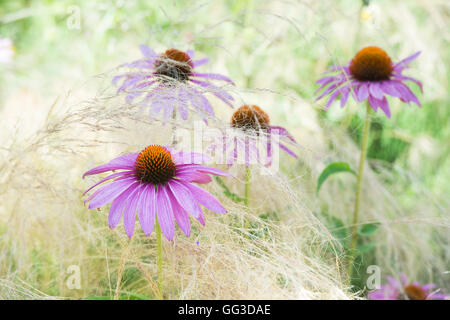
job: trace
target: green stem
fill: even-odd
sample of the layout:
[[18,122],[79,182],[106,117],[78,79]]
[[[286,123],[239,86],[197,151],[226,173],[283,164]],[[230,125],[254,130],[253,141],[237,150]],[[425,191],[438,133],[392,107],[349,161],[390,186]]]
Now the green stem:
[[245,190],[244,203],[248,208],[249,203],[250,193],[250,186],[251,172],[249,167],[246,167],[246,171],[245,186]]
[[162,300],[164,296],[163,293],[163,273],[162,252],[162,236],[161,229],[159,225],[157,218],[156,221],[156,228],[157,248],[157,264],[158,274],[157,272],[158,278],[158,288],[160,295],[160,296]]
[[368,101],[367,103],[366,110],[366,114],[362,138],[361,152],[359,166],[359,170],[357,178],[357,188],[353,219],[351,233],[351,238],[349,255],[348,264],[348,273],[349,281],[351,281],[353,270],[353,266],[356,242],[358,237],[357,230],[358,217],[359,213],[361,197],[361,189],[363,177],[364,164],[366,159],[368,138],[370,129],[370,113],[371,107]]
[[176,134],[177,125],[176,124],[176,110],[174,109],[172,116],[173,123],[172,124],[172,147],[175,147],[177,143]]
[[[250,187],[251,171],[249,167],[246,167],[245,189],[244,200],[244,204],[248,209],[250,197]],[[244,224],[245,230],[249,230],[249,223],[248,219],[245,219],[245,226]]]

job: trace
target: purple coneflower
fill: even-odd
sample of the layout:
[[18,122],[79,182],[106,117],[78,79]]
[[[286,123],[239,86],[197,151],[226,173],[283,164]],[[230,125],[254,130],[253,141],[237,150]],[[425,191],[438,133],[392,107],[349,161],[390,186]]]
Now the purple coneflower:
[[450,298],[450,295],[446,294],[441,294],[432,291],[437,285],[432,283],[424,285],[421,285],[417,282],[410,283],[404,275],[401,275],[401,282],[391,277],[387,277],[388,284],[381,286],[380,289],[373,291],[368,294],[368,298],[372,300],[437,300],[446,299]]
[[[244,202],[247,206],[249,202],[250,176],[250,164],[257,163],[268,167],[272,164],[274,147],[277,146],[297,159],[297,155],[284,144],[281,141],[296,145],[297,143],[291,134],[284,128],[277,126],[271,126],[268,114],[259,107],[255,105],[243,105],[233,113],[231,120],[231,127],[239,131],[230,135],[225,134],[210,146],[209,152],[219,152],[218,156],[230,167],[239,159],[243,156],[246,167],[246,177]],[[265,154],[264,160],[261,156],[260,148]]]
[[134,232],[136,212],[145,235],[149,236],[152,232],[156,221],[160,226],[163,233],[170,242],[174,238],[175,220],[186,236],[190,235],[189,213],[201,223],[205,224],[204,217],[200,204],[212,211],[219,213],[226,213],[225,209],[216,198],[193,183],[208,183],[212,180],[208,174],[224,176],[229,176],[229,174],[214,168],[197,164],[207,158],[203,155],[196,153],[185,153],[157,145],[150,145],[139,153],[133,153],[121,156],[112,160],[108,163],[94,168],[86,172],[83,177],[109,171],[122,170],[106,177],[89,188],[84,194],[101,184],[109,180],[113,181],[94,192],[85,202],[89,202],[89,209],[99,208],[112,201],[109,213],[109,228],[115,228],[123,215],[125,231],[130,239]]
[[330,68],[329,72],[338,72],[338,74],[324,77],[316,82],[321,85],[318,92],[325,88],[327,89],[316,99],[318,100],[331,93],[325,109],[328,109],[332,102],[340,96],[340,101],[341,107],[345,106],[351,91],[356,101],[361,102],[367,100],[373,110],[376,112],[379,106],[389,119],[391,114],[386,96],[398,97],[403,102],[413,102],[419,106],[421,105],[419,100],[404,82],[411,81],[415,83],[422,89],[422,83],[415,79],[402,74],[403,70],[407,68],[410,62],[414,60],[420,53],[420,51],[403,60],[394,64],[386,52],[380,48],[374,46],[370,46],[359,51],[347,66],[334,66]]
[[110,171],[122,170],[110,175],[101,180],[88,189],[84,194],[101,184],[109,180],[113,181],[94,192],[85,202],[89,202],[89,209],[99,208],[112,201],[109,213],[109,226],[114,229],[124,215],[124,225],[127,235],[131,238],[134,232],[135,222],[137,213],[142,228],[145,235],[149,236],[156,224],[157,253],[158,287],[160,298],[164,297],[162,287],[163,275],[161,231],[170,242],[174,238],[175,220],[186,236],[190,235],[190,226],[189,215],[193,215],[203,226],[205,223],[201,205],[212,211],[225,214],[226,210],[215,197],[193,183],[205,184],[211,181],[209,174],[225,176],[230,175],[218,169],[198,164],[208,159],[205,155],[198,153],[186,153],[157,145],[150,145],[139,153],[133,153],[121,156],[112,160],[108,163],[94,168],[86,172],[83,176],[92,175]]
[[420,53],[420,51],[403,60],[395,64],[392,63],[391,59],[384,50],[374,46],[370,46],[359,51],[347,66],[334,66],[328,71],[339,73],[336,75],[326,76],[316,81],[321,85],[318,92],[325,88],[324,92],[316,99],[318,100],[331,93],[325,108],[326,111],[332,103],[340,96],[340,103],[342,108],[345,105],[351,92],[356,101],[360,102],[367,101],[364,127],[362,135],[361,150],[357,180],[357,188],[351,233],[349,263],[348,264],[348,274],[350,279],[353,271],[354,250],[357,242],[357,227],[359,210],[361,198],[361,189],[364,165],[366,156],[368,137],[370,129],[370,113],[372,108],[375,112],[380,107],[389,119],[391,115],[388,102],[386,96],[398,97],[403,102],[413,102],[420,106],[422,106],[417,98],[404,82],[409,81],[415,82],[422,89],[422,84],[418,80],[403,75],[402,71],[408,67],[410,62],[416,58]]
[[173,117],[176,108],[183,120],[188,119],[188,109],[190,104],[207,122],[207,116],[214,117],[214,111],[208,99],[204,95],[204,91],[211,93],[231,107],[233,98],[227,91],[213,84],[210,80],[219,80],[234,84],[229,78],[223,75],[212,73],[200,73],[195,71],[196,68],[207,63],[210,59],[206,58],[194,60],[194,50],[185,52],[175,49],[169,49],[159,55],[145,45],[141,45],[140,50],[145,57],[136,61],[122,65],[133,69],[114,78],[112,83],[117,84],[120,79],[122,83],[116,92],[126,92],[126,100],[132,104],[137,98],[141,99],[135,104],[145,107],[150,106],[150,115],[154,117],[163,111],[163,120]]
[[[237,134],[221,137],[220,143],[213,143],[209,149],[218,151],[224,159],[229,168],[243,155],[245,165],[248,167],[252,164],[258,163],[267,167],[271,165],[273,160],[273,149],[275,145],[297,159],[297,155],[285,145],[286,143],[297,144],[294,138],[285,128],[278,126],[271,126],[269,115],[256,105],[243,105],[233,113],[231,120],[231,127],[238,130]],[[261,158],[260,148],[264,147],[265,158]]]

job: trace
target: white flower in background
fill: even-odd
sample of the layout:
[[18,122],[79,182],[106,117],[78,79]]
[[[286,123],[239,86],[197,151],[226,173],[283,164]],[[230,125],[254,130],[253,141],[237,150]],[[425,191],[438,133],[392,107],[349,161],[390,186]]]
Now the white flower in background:
[[14,49],[12,41],[10,38],[0,38],[0,63],[8,63],[11,61],[14,54]]

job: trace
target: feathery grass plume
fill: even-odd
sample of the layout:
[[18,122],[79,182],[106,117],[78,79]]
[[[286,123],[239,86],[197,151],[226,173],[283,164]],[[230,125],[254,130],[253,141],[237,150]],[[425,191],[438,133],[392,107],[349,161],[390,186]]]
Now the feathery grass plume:
[[417,282],[409,282],[404,274],[400,274],[400,281],[389,276],[387,277],[388,283],[373,291],[368,294],[368,298],[372,300],[435,300],[450,299],[450,295],[442,293],[440,293],[440,289],[436,289],[436,284],[432,283],[421,285]]
[[350,280],[352,279],[355,246],[358,238],[357,227],[361,197],[361,188],[364,170],[364,165],[366,157],[368,139],[370,128],[370,112],[371,108],[376,112],[379,106],[389,119],[391,115],[386,95],[397,97],[404,102],[413,102],[420,106],[422,105],[414,94],[403,82],[408,80],[418,84],[422,90],[422,83],[413,78],[402,75],[404,69],[408,67],[410,62],[416,58],[421,52],[418,52],[402,60],[394,65],[385,51],[377,47],[371,46],[360,50],[350,62],[347,66],[332,66],[329,72],[340,72],[338,75],[326,76],[316,81],[322,86],[315,92],[319,92],[326,87],[324,92],[316,99],[316,101],[331,93],[330,97],[325,107],[325,111],[339,95],[341,98],[341,107],[346,105],[350,92],[356,101],[360,102],[367,101],[366,114],[361,145],[361,153],[357,178],[357,185],[355,205],[353,215],[349,252],[348,273]]
[[5,278],[0,278],[0,300],[52,300],[59,297],[51,297],[33,287],[26,283],[22,280],[16,277],[11,279]]
[[231,107],[234,99],[226,90],[213,84],[210,80],[219,80],[234,85],[231,79],[223,75],[212,73],[198,73],[194,69],[205,64],[210,60],[206,58],[194,60],[194,50],[184,52],[177,49],[168,49],[163,54],[158,54],[144,44],[140,48],[144,58],[130,63],[123,64],[122,67],[131,68],[126,73],[118,75],[113,78],[113,83],[119,85],[118,81],[122,81],[116,93],[126,92],[126,101],[144,107],[149,107],[150,117],[156,117],[162,112],[162,119],[170,119],[177,110],[183,120],[187,120],[189,104],[193,106],[196,112],[200,114],[205,122],[207,122],[207,116],[214,117],[214,111],[210,102],[204,95],[203,90],[206,90]]

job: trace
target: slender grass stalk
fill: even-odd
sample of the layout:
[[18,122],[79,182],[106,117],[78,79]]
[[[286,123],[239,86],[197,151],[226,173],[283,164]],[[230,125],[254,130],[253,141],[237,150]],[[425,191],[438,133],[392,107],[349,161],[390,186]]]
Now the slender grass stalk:
[[158,282],[158,290],[160,294],[160,299],[162,300],[164,299],[163,288],[163,272],[162,251],[162,234],[161,229],[158,222],[158,219],[156,219],[156,228],[157,248],[157,266],[158,272],[157,270]]
[[125,269],[125,262],[127,258],[132,245],[133,239],[135,238],[131,238],[128,243],[127,247],[122,251],[122,253],[117,279],[116,288],[114,296],[114,300],[118,300],[121,286],[121,282],[124,269]]
[[361,190],[363,177],[364,165],[366,157],[367,151],[367,146],[370,127],[370,117],[371,105],[367,101],[365,121],[364,125],[362,139],[360,160],[359,165],[359,169],[357,179],[357,187],[353,219],[351,233],[351,238],[349,255],[348,264],[348,277],[350,282],[353,271],[353,265],[355,252],[355,248],[358,236],[357,231],[357,227],[359,211],[360,207],[361,195]]

